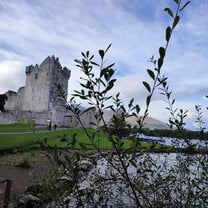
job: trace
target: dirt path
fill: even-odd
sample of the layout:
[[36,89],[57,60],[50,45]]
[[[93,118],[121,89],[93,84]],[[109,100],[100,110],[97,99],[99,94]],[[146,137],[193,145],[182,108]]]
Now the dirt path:
[[[2,181],[6,179],[11,179],[12,181],[11,200],[14,200],[22,194],[26,189],[28,187],[37,183],[41,181],[45,175],[47,175],[52,168],[52,167],[44,151],[31,151],[31,152],[12,154],[4,156],[0,156],[0,181]],[[0,207],[2,207],[2,201],[4,197],[5,185],[6,184],[0,184]],[[29,166],[31,167],[26,167]]]

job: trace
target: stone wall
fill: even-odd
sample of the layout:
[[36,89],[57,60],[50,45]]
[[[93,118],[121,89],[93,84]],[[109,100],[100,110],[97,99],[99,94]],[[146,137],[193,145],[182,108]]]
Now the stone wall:
[[[21,111],[14,111],[0,112],[0,124],[9,124],[21,122],[26,123],[31,123],[33,122],[38,125],[47,125],[50,120],[53,127],[54,123],[60,127],[66,126],[72,128],[77,127],[81,127],[80,123],[79,122],[71,113],[66,111],[67,110],[61,110],[53,109],[53,111],[51,112],[45,111],[41,112]],[[89,111],[85,113],[81,116],[81,118],[82,124],[86,127],[90,127],[94,128],[94,125],[90,124],[93,122],[96,122],[94,115],[94,111]]]
[[8,99],[5,104],[5,106],[4,106],[6,110],[22,110],[22,108],[24,97],[25,87],[20,87],[22,88],[19,88],[18,92],[10,91],[9,90],[6,94]]
[[68,82],[70,75],[70,71],[66,67],[62,67],[59,62],[59,59],[52,56],[46,58],[38,67],[37,63],[35,66],[31,65],[26,67],[25,71],[26,77],[25,87],[21,87],[17,92],[10,91],[6,92],[8,99],[5,104],[5,109],[8,113],[0,116],[0,123],[9,123],[23,119],[27,118],[29,116],[28,113],[35,117],[36,123],[43,124],[47,124],[48,120],[50,120],[60,126],[64,126],[69,124],[68,120],[64,116],[66,115],[66,111],[64,107],[58,103],[56,91],[56,85],[58,84],[62,86],[66,99],[68,88]]
[[17,118],[15,114],[11,112],[12,113],[4,112],[0,112],[0,124],[11,124],[16,122],[17,120]]
[[9,111],[5,112],[0,112],[0,123],[3,124],[8,124],[21,122],[26,123],[31,123],[33,122],[37,124],[43,125],[47,125],[47,121],[50,120],[49,116],[50,116],[47,111],[43,112],[39,112],[23,111]]
[[25,92],[24,103],[22,107],[22,110],[31,110],[36,112],[40,112],[46,110],[48,110],[49,96],[49,86],[50,78],[49,71],[44,68],[39,68],[38,65],[34,66],[30,66],[26,67],[26,77]]
[[[0,124],[13,123],[21,121],[28,122],[34,121],[37,124],[42,124],[47,125],[50,120],[53,126],[55,123],[59,126],[80,127],[80,123],[68,112],[66,110],[62,103],[57,98],[57,92],[56,84],[61,85],[64,92],[66,99],[68,88],[68,82],[70,75],[70,71],[66,67],[62,67],[59,62],[59,59],[52,56],[47,58],[39,65],[32,66],[34,65],[27,66],[25,70],[26,76],[26,81],[24,87],[19,88],[18,92],[9,91],[6,93],[9,101],[6,101],[5,107],[6,113],[0,113]],[[94,113],[93,111],[89,111],[82,115],[81,118],[82,122],[85,127],[93,127],[90,122],[95,122]],[[70,115],[70,117],[66,117],[66,115]]]

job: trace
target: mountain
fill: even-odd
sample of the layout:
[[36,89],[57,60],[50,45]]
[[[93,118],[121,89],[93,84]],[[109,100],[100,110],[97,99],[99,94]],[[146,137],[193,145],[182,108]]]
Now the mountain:
[[[158,120],[151,117],[147,117],[145,120],[145,124],[146,123],[144,127],[146,128],[153,129],[166,129],[168,128],[167,124],[164,123]],[[137,119],[136,117],[132,116],[130,118],[129,116],[126,120],[127,123],[133,126],[135,125],[136,126],[138,125],[136,121]],[[104,118],[107,123],[110,122],[111,119],[113,114],[111,113],[113,112],[109,111],[110,110],[104,112]]]
[[[145,124],[146,123],[144,127],[146,128],[153,129],[166,129],[168,128],[167,124],[164,123],[158,120],[151,117],[147,117],[145,120]],[[137,120],[135,116],[134,118],[133,116],[128,118],[127,117],[126,122],[129,124],[133,126],[134,125],[138,125],[136,121]]]

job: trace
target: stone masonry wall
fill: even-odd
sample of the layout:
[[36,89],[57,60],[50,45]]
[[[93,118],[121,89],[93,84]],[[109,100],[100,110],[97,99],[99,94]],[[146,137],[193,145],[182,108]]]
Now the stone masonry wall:
[[[25,117],[27,111],[37,115],[36,118],[36,123],[42,123],[47,124],[48,120],[54,121],[61,126],[67,125],[65,115],[66,111],[64,107],[58,104],[56,97],[56,89],[55,84],[60,84],[67,96],[68,86],[68,81],[70,76],[70,72],[65,66],[63,69],[59,62],[59,59],[52,56],[47,58],[39,65],[41,66],[35,65],[36,66],[31,65],[27,67],[25,71],[26,75],[26,79],[25,86],[20,88],[17,93],[12,91],[7,91],[8,100],[5,105],[5,110],[9,111],[8,115],[4,114],[0,114],[0,123],[10,123],[17,120],[20,116]],[[15,112],[15,115],[19,114],[16,118],[12,112]]]

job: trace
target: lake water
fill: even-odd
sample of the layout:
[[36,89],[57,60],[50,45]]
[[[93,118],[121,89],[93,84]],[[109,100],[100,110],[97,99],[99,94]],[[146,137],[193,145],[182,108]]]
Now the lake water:
[[[200,175],[203,171],[202,160],[205,164],[205,168],[207,169],[208,161],[208,156],[196,154],[194,155],[190,155],[175,153],[143,153],[137,155],[134,165],[132,162],[128,167],[128,173],[133,183],[140,183],[148,189],[148,198],[154,202],[154,198],[161,197],[165,194],[167,183],[171,186],[171,190],[167,189],[170,193],[173,200],[181,200],[181,202],[185,204],[186,198],[189,194],[190,184],[196,182],[198,185],[194,187],[191,191],[195,192],[203,190],[207,193],[208,191],[207,182],[208,184],[208,178]],[[130,189],[126,182],[122,179],[122,175],[119,171],[123,169],[119,167],[121,165],[116,154],[110,159],[110,163],[107,158],[99,158],[96,165],[91,170],[81,181],[79,185],[80,190],[85,193],[94,193],[93,198],[94,196],[95,201],[99,199],[99,194],[92,192],[95,190],[100,190],[105,192],[105,197],[109,199],[107,203],[109,207],[130,207],[134,203],[132,194]],[[204,204],[204,203],[199,196],[196,201],[190,202],[195,205]],[[127,163],[131,159],[131,155],[129,155],[124,159]],[[143,200],[142,195],[137,194],[141,201]],[[157,186],[157,178],[162,181]],[[163,183],[164,188],[160,190],[161,183]],[[170,180],[162,182],[169,176]],[[187,174],[184,175],[184,170],[187,169]],[[208,199],[205,199],[206,202],[208,206]],[[70,202],[76,204],[75,200]],[[183,198],[179,199],[182,195],[183,190]],[[72,195],[71,198],[76,199]],[[120,202],[121,206],[117,206]],[[154,192],[154,186],[156,187]],[[161,200],[165,201],[165,198]],[[88,207],[94,207],[89,205]],[[169,138],[167,138],[169,143]]]
[[[208,192],[208,155],[177,153],[138,153],[132,161],[132,155],[127,155],[123,156],[124,163],[128,166],[127,171],[132,184],[140,184],[139,186],[148,199],[152,204],[160,202],[165,204],[165,207],[169,207],[168,203],[174,204],[176,200],[182,203],[176,207],[188,207],[208,207],[208,200],[207,196]],[[111,155],[104,157],[98,157],[96,163],[88,173],[80,178],[80,182],[78,186],[79,191],[70,195],[65,199],[69,201],[68,207],[76,207],[78,203],[77,198],[81,196],[84,201],[92,197],[95,202],[89,202],[86,206],[87,208],[95,207],[94,203],[99,202],[101,194],[103,194],[104,199],[108,199],[106,203],[107,207],[115,208],[118,207],[135,207],[135,203],[131,188],[126,181],[125,175],[120,161],[118,155]],[[145,140],[172,146],[184,148],[191,144],[199,148],[206,148],[208,145],[207,141],[194,139],[190,140],[162,137],[156,137],[141,135],[144,142]],[[143,203],[144,207],[149,207],[145,205],[146,201],[139,191],[136,190],[139,200]],[[189,198],[190,194],[196,195],[200,192],[201,195],[191,199]],[[99,205],[96,205],[96,207],[103,207]],[[189,199],[189,205],[186,204]],[[168,197],[164,196],[168,193]]]

